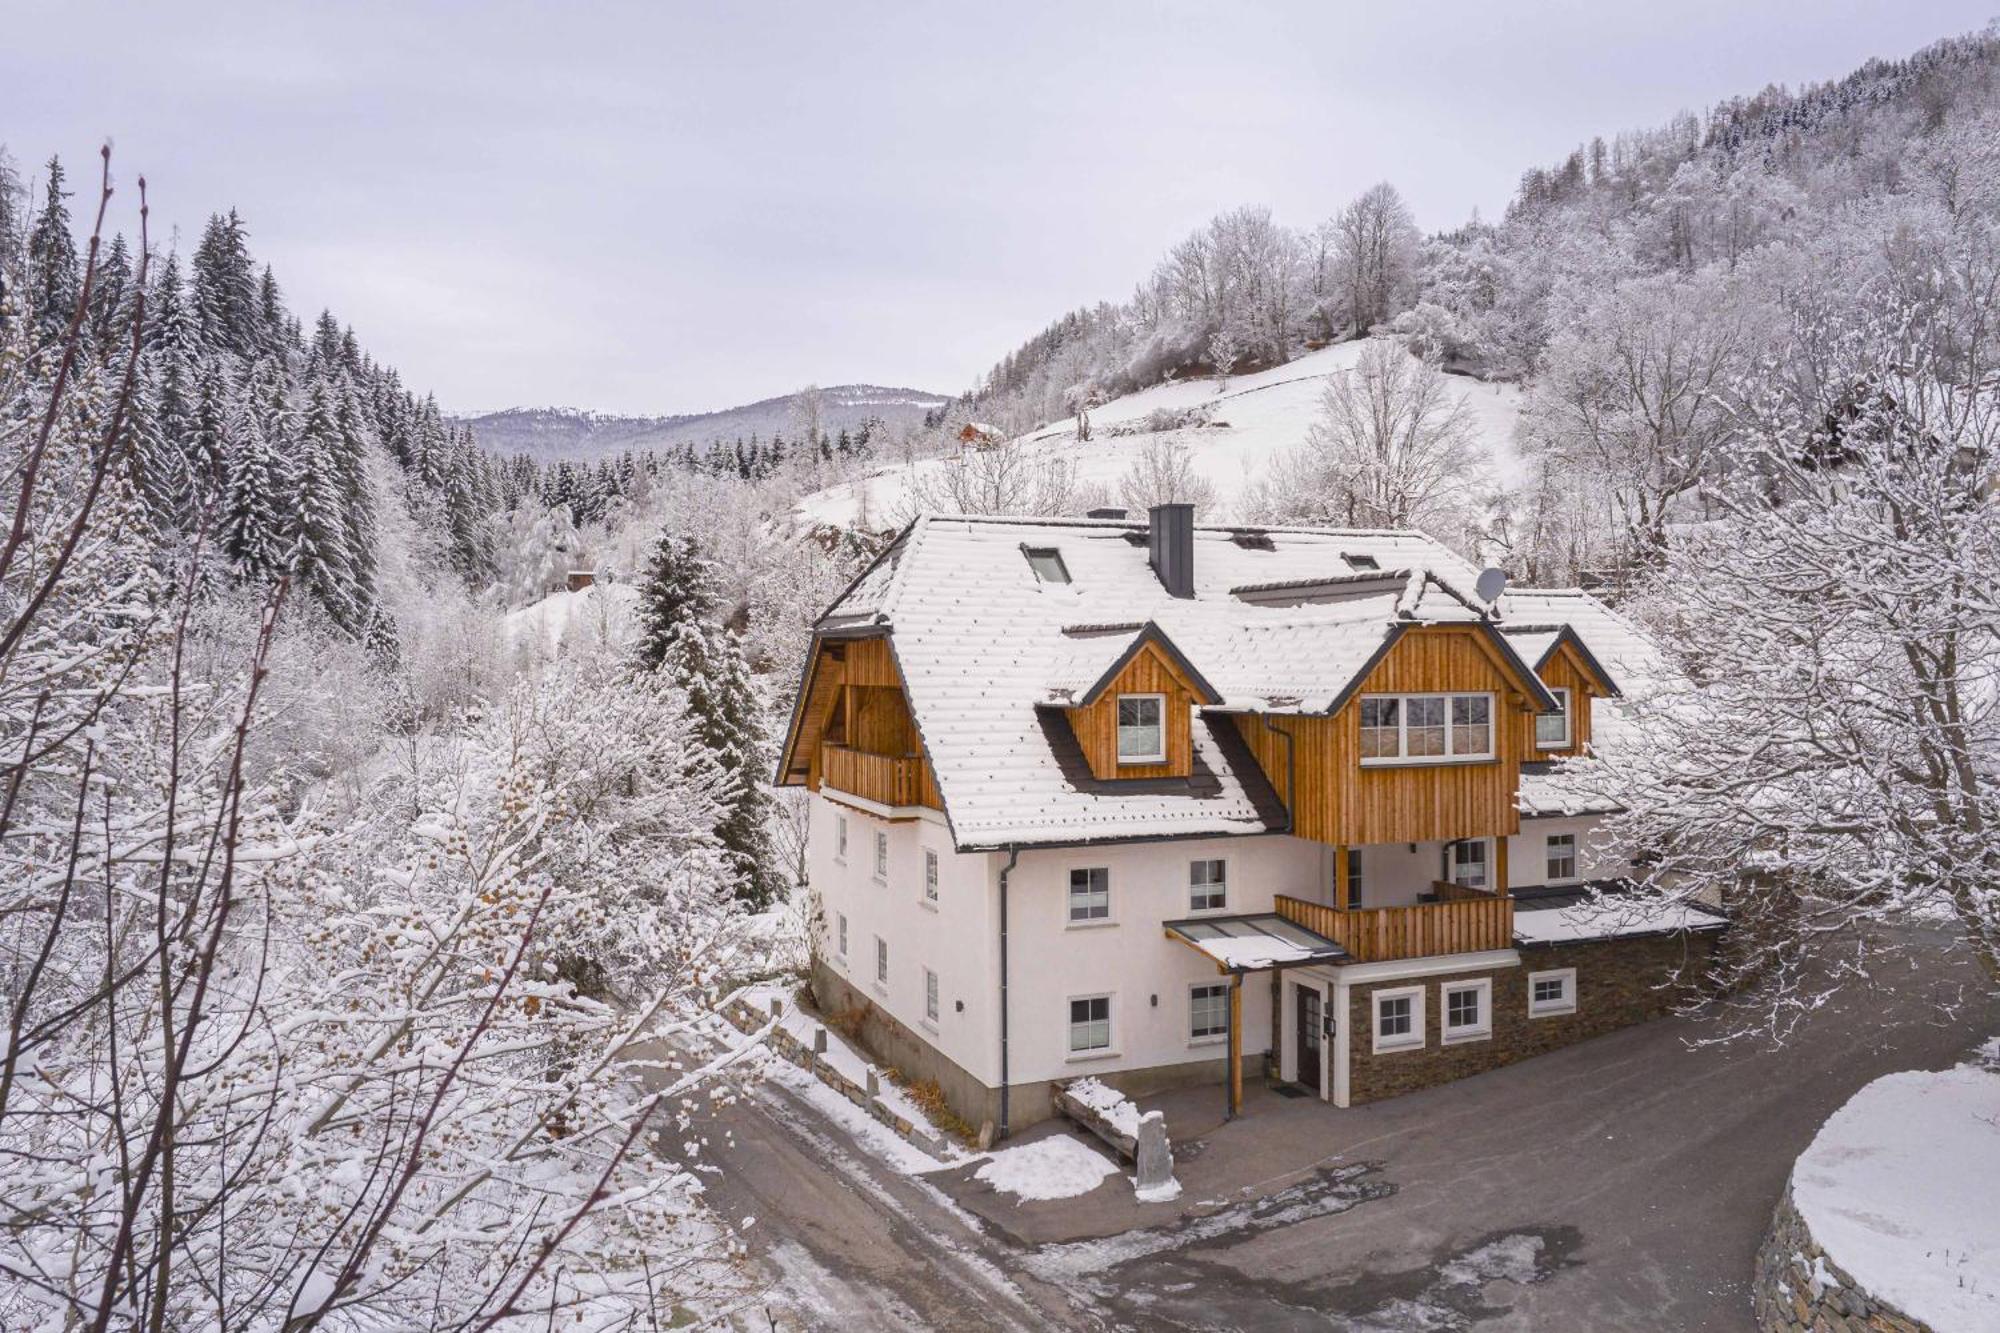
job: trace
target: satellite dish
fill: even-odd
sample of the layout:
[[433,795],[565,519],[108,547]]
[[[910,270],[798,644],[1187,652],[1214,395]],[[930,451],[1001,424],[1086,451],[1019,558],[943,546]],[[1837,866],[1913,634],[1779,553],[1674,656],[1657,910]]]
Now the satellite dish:
[[1476,581],[1475,590],[1479,598],[1490,605],[1496,602],[1504,591],[1508,581],[1507,575],[1501,568],[1489,567],[1480,572]]

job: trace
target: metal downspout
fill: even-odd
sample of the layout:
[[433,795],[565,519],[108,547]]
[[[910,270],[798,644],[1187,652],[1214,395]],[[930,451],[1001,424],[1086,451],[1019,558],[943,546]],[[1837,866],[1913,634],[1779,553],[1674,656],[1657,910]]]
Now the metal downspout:
[[1284,803],[1285,816],[1283,827],[1276,832],[1290,835],[1295,825],[1293,810],[1295,788],[1295,737],[1293,733],[1277,727],[1271,722],[1268,714],[1260,713],[1256,715],[1267,732],[1284,739],[1286,751],[1286,772],[1287,782]]
[[1009,860],[999,875],[999,959],[1000,1103],[998,1140],[1005,1140],[1009,1135],[1009,987],[1008,930],[1009,876],[1019,861],[1019,845],[1009,846]]

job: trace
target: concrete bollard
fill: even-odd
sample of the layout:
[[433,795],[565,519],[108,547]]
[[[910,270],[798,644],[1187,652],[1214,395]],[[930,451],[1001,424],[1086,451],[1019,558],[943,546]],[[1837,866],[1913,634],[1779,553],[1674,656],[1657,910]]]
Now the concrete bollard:
[[876,1069],[871,1066],[866,1070],[866,1092],[869,1098],[874,1098],[878,1096],[880,1091],[879,1077]]
[[1165,1188],[1173,1182],[1173,1158],[1164,1127],[1164,1114],[1156,1110],[1144,1114],[1139,1123],[1135,1153],[1136,1187],[1140,1192],[1155,1191]]
[[769,1011],[773,1020],[781,1019],[783,1012],[783,1001],[781,997],[774,997],[770,999]]
[[828,1049],[828,1037],[825,1029],[821,1027],[815,1029],[813,1052],[816,1057],[823,1057]]

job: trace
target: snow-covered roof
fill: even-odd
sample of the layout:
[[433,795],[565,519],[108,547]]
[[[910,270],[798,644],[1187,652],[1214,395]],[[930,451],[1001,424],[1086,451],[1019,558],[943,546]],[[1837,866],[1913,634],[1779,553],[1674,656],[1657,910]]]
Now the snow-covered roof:
[[1259,971],[1281,966],[1344,961],[1348,954],[1339,944],[1275,913],[1221,918],[1180,920],[1166,923],[1167,930],[1214,961],[1220,968],[1233,972]]
[[1690,904],[1609,893],[1599,896],[1582,892],[1541,898],[1516,898],[1513,933],[1517,945],[1532,946],[1722,929],[1728,924],[1725,918]]
[[[1166,642],[1221,711],[1320,713],[1336,708],[1405,628],[1439,622],[1499,627],[1473,593],[1477,570],[1426,534],[1408,531],[1261,529],[1268,540],[1245,541],[1243,529],[1195,528],[1192,598],[1171,597],[1149,566],[1145,521],[928,516],[916,521],[818,622],[822,635],[892,633],[893,651],[959,847],[972,848],[1269,832],[1283,827],[1283,810],[1230,722],[1208,717],[1194,727],[1194,775],[1188,779],[1111,783],[1093,781],[1060,708],[1076,704],[1146,635]],[[1057,549],[1070,580],[1043,583],[1023,552]],[[1247,591],[1333,585],[1326,594],[1268,600]],[[1390,577],[1349,578],[1369,561]],[[1536,623],[1550,622],[1549,608],[1536,605]],[[1494,634],[1497,649],[1514,652],[1504,635]]]

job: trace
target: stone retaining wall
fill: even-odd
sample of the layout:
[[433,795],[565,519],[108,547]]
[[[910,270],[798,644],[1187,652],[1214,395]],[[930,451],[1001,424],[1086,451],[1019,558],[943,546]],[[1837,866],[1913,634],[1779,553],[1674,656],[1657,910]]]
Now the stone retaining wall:
[[[941,1161],[951,1160],[945,1140],[928,1125],[918,1125],[898,1115],[863,1086],[856,1083],[816,1055],[811,1047],[781,1026],[772,1028],[768,1038],[771,1048],[788,1061],[811,1074],[909,1143]],[[764,1027],[771,1015],[737,999],[722,1011],[730,1023],[746,1034],[752,1034]]]
[[1758,1256],[1751,1290],[1756,1320],[1764,1333],[1933,1333],[1929,1325],[1907,1316],[1864,1290],[1820,1248],[1793,1204],[1789,1183],[1774,1213],[1772,1225]]

